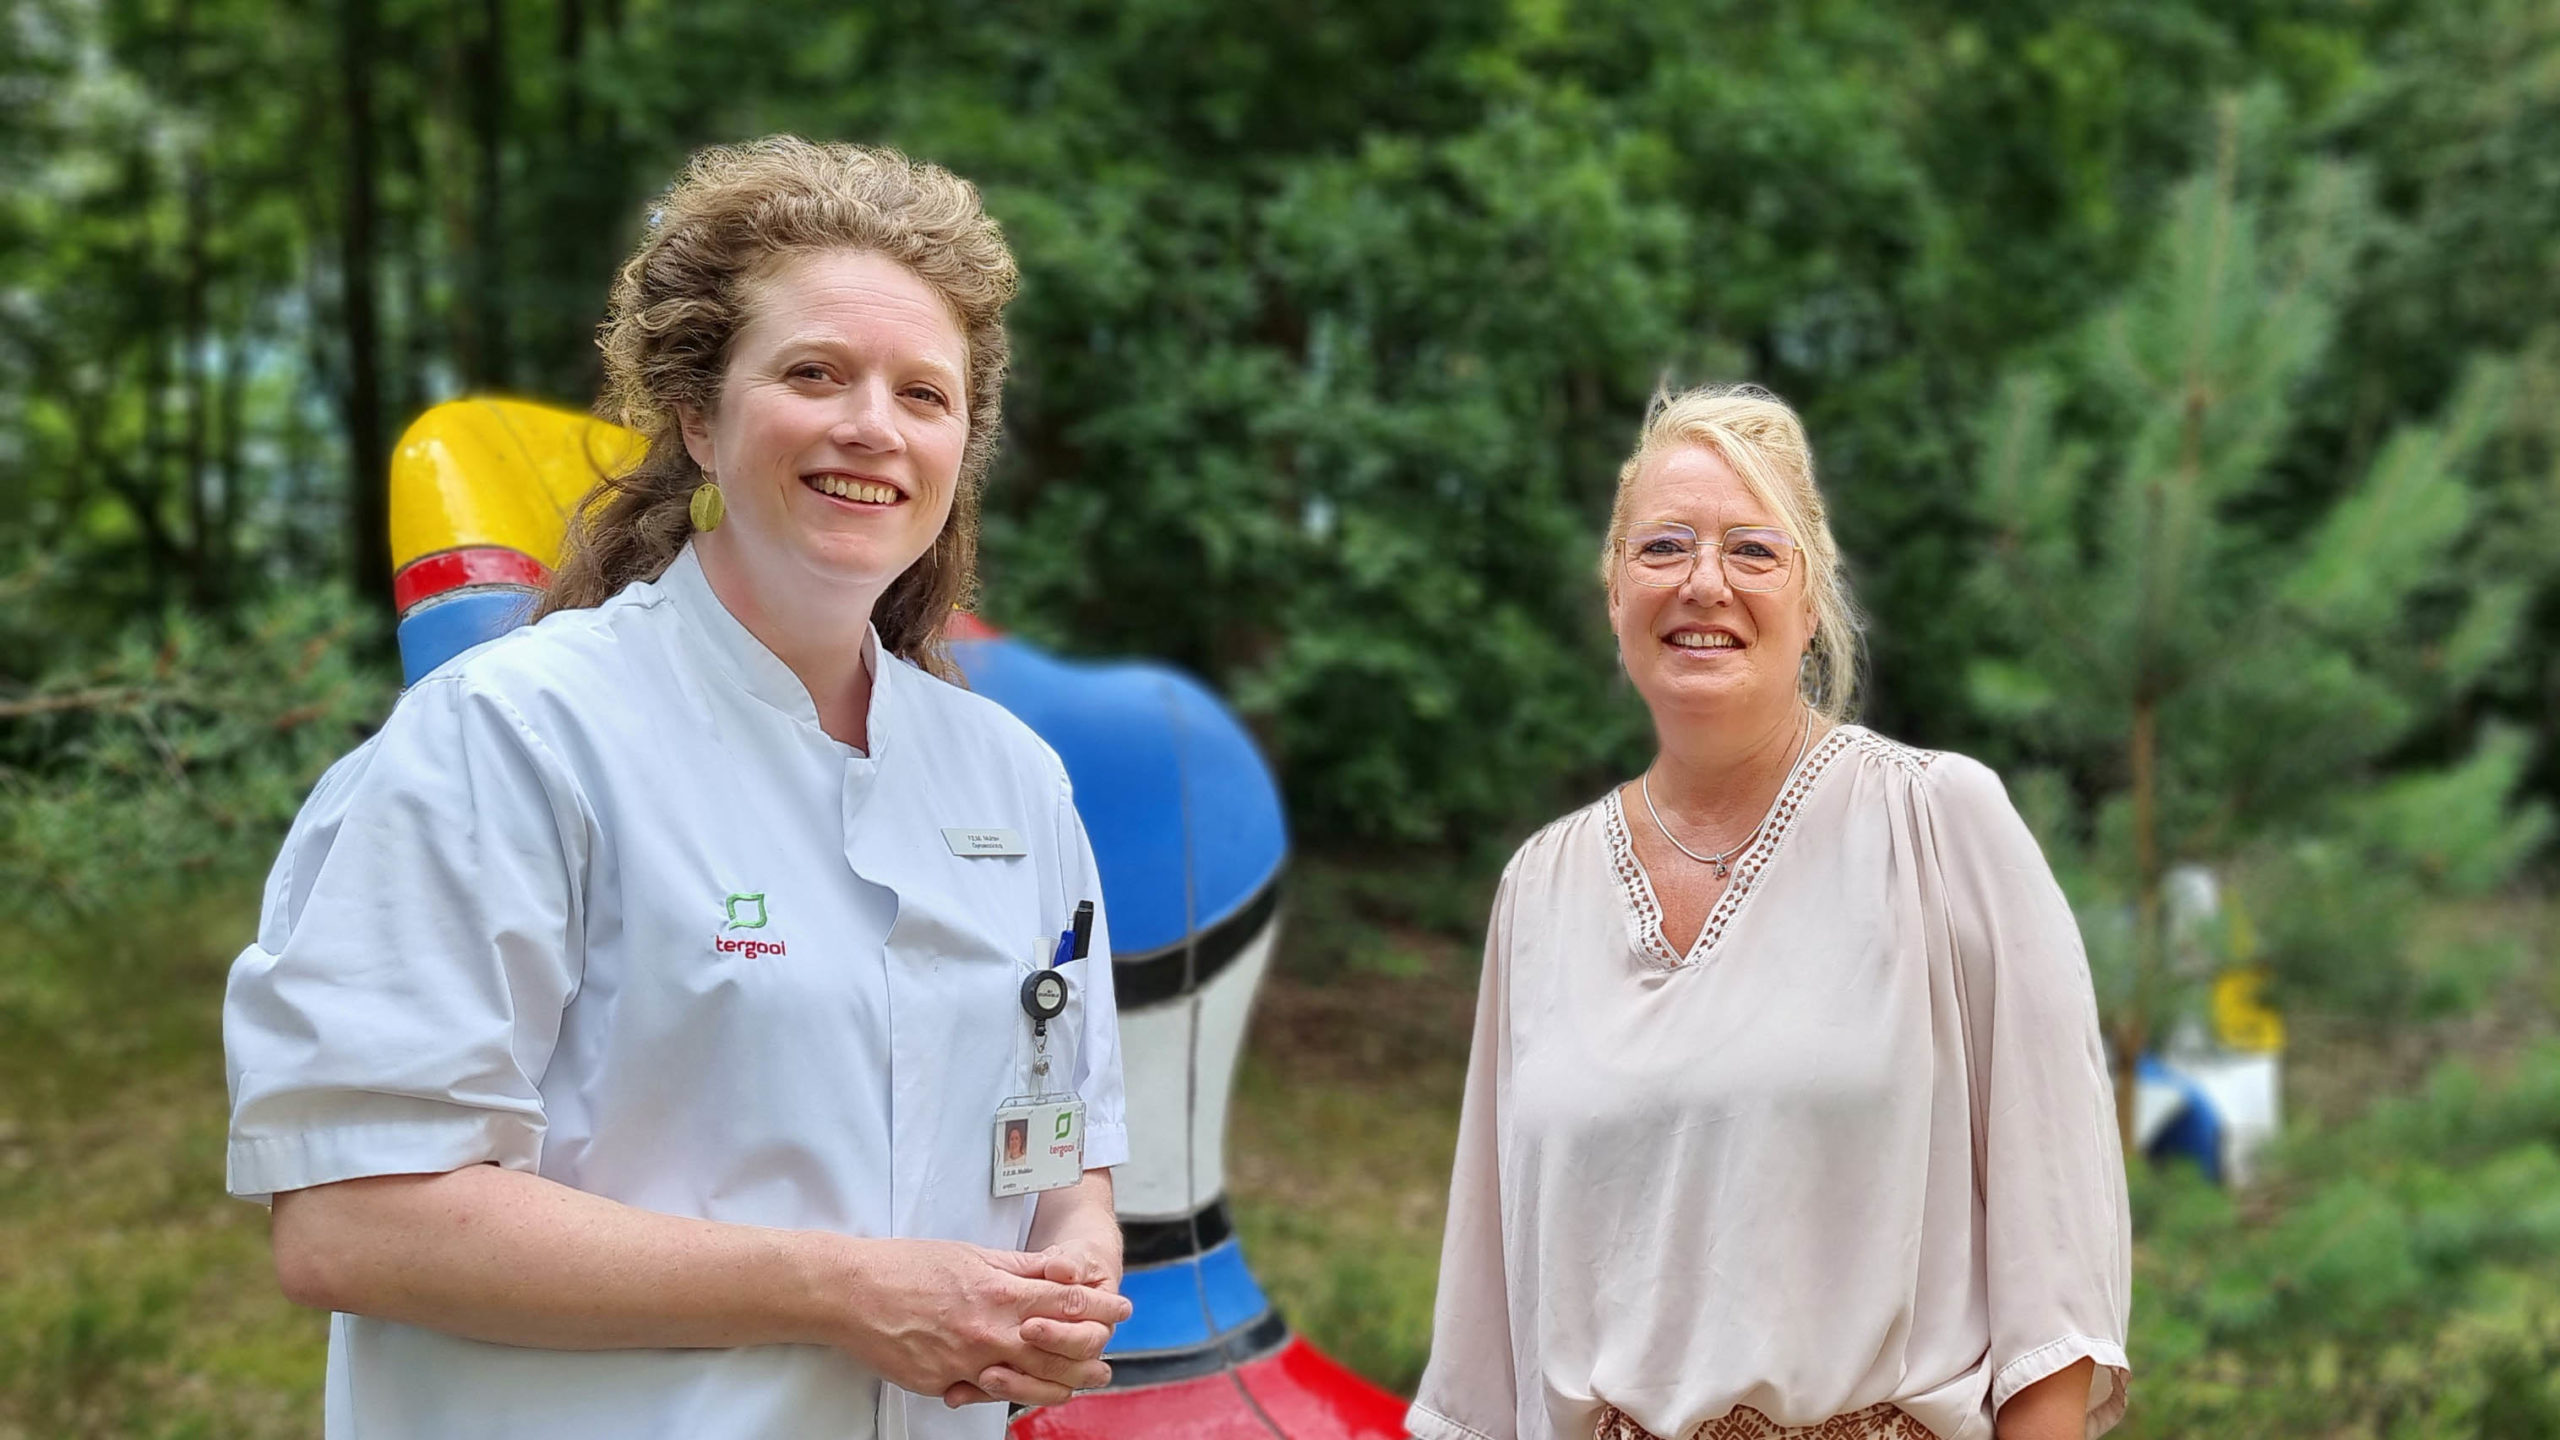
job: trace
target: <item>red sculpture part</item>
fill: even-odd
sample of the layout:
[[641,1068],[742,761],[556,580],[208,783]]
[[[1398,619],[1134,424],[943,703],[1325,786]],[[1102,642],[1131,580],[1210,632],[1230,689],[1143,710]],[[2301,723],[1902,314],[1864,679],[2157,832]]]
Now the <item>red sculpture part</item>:
[[1271,1440],[1275,1437],[1326,1437],[1331,1440],[1405,1440],[1404,1402],[1373,1386],[1299,1339],[1293,1338],[1276,1353],[1223,1372],[1153,1387],[1089,1393],[1060,1406],[1026,1411],[1010,1427],[1011,1440],[1141,1440],[1145,1437],[1183,1437],[1187,1440]]

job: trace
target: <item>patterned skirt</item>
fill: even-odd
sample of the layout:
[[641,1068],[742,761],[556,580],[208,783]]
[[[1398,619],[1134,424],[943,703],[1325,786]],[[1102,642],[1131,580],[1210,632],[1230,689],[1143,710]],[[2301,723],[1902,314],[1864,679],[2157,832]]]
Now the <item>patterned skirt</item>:
[[[1805,1427],[1781,1426],[1753,1408],[1739,1407],[1700,1426],[1684,1440],[1937,1440],[1933,1433],[1895,1405],[1885,1403]],[[1597,1425],[1594,1440],[1661,1440],[1614,1406],[1604,1408]]]

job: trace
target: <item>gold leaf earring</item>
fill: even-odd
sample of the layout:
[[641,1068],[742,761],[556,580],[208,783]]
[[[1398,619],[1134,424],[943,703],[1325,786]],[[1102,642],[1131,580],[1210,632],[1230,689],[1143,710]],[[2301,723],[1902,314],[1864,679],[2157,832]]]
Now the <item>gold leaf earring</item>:
[[691,494],[688,511],[693,528],[698,532],[707,532],[717,529],[725,517],[725,499],[715,477],[706,471],[704,480]]

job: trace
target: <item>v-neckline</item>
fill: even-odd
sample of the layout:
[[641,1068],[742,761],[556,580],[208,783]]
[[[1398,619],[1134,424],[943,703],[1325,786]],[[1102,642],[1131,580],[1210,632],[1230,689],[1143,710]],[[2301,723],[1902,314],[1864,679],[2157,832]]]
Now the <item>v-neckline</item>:
[[1674,946],[1663,928],[1663,909],[1646,869],[1636,856],[1619,785],[1611,788],[1603,800],[1604,831],[1620,890],[1630,940],[1639,955],[1665,969],[1702,964],[1711,958],[1792,829],[1814,787],[1836,758],[1865,728],[1843,723],[1826,734],[1797,766],[1777,797],[1757,839],[1732,863],[1732,872],[1695,939],[1685,952]]

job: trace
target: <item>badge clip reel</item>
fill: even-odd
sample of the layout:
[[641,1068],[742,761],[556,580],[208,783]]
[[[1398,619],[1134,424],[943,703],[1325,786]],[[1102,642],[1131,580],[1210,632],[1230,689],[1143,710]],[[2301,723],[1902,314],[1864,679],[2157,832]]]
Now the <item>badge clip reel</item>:
[[993,1195],[1005,1197],[1066,1187],[1082,1180],[1085,1104],[1071,1091],[1051,1087],[1047,1026],[1067,1008],[1072,982],[1056,966],[1087,954],[1093,910],[1091,901],[1080,902],[1072,929],[1060,936],[1049,964],[1026,975],[1019,992],[1020,1006],[1033,1025],[1032,1093],[1003,1100],[996,1114],[994,1129]]

